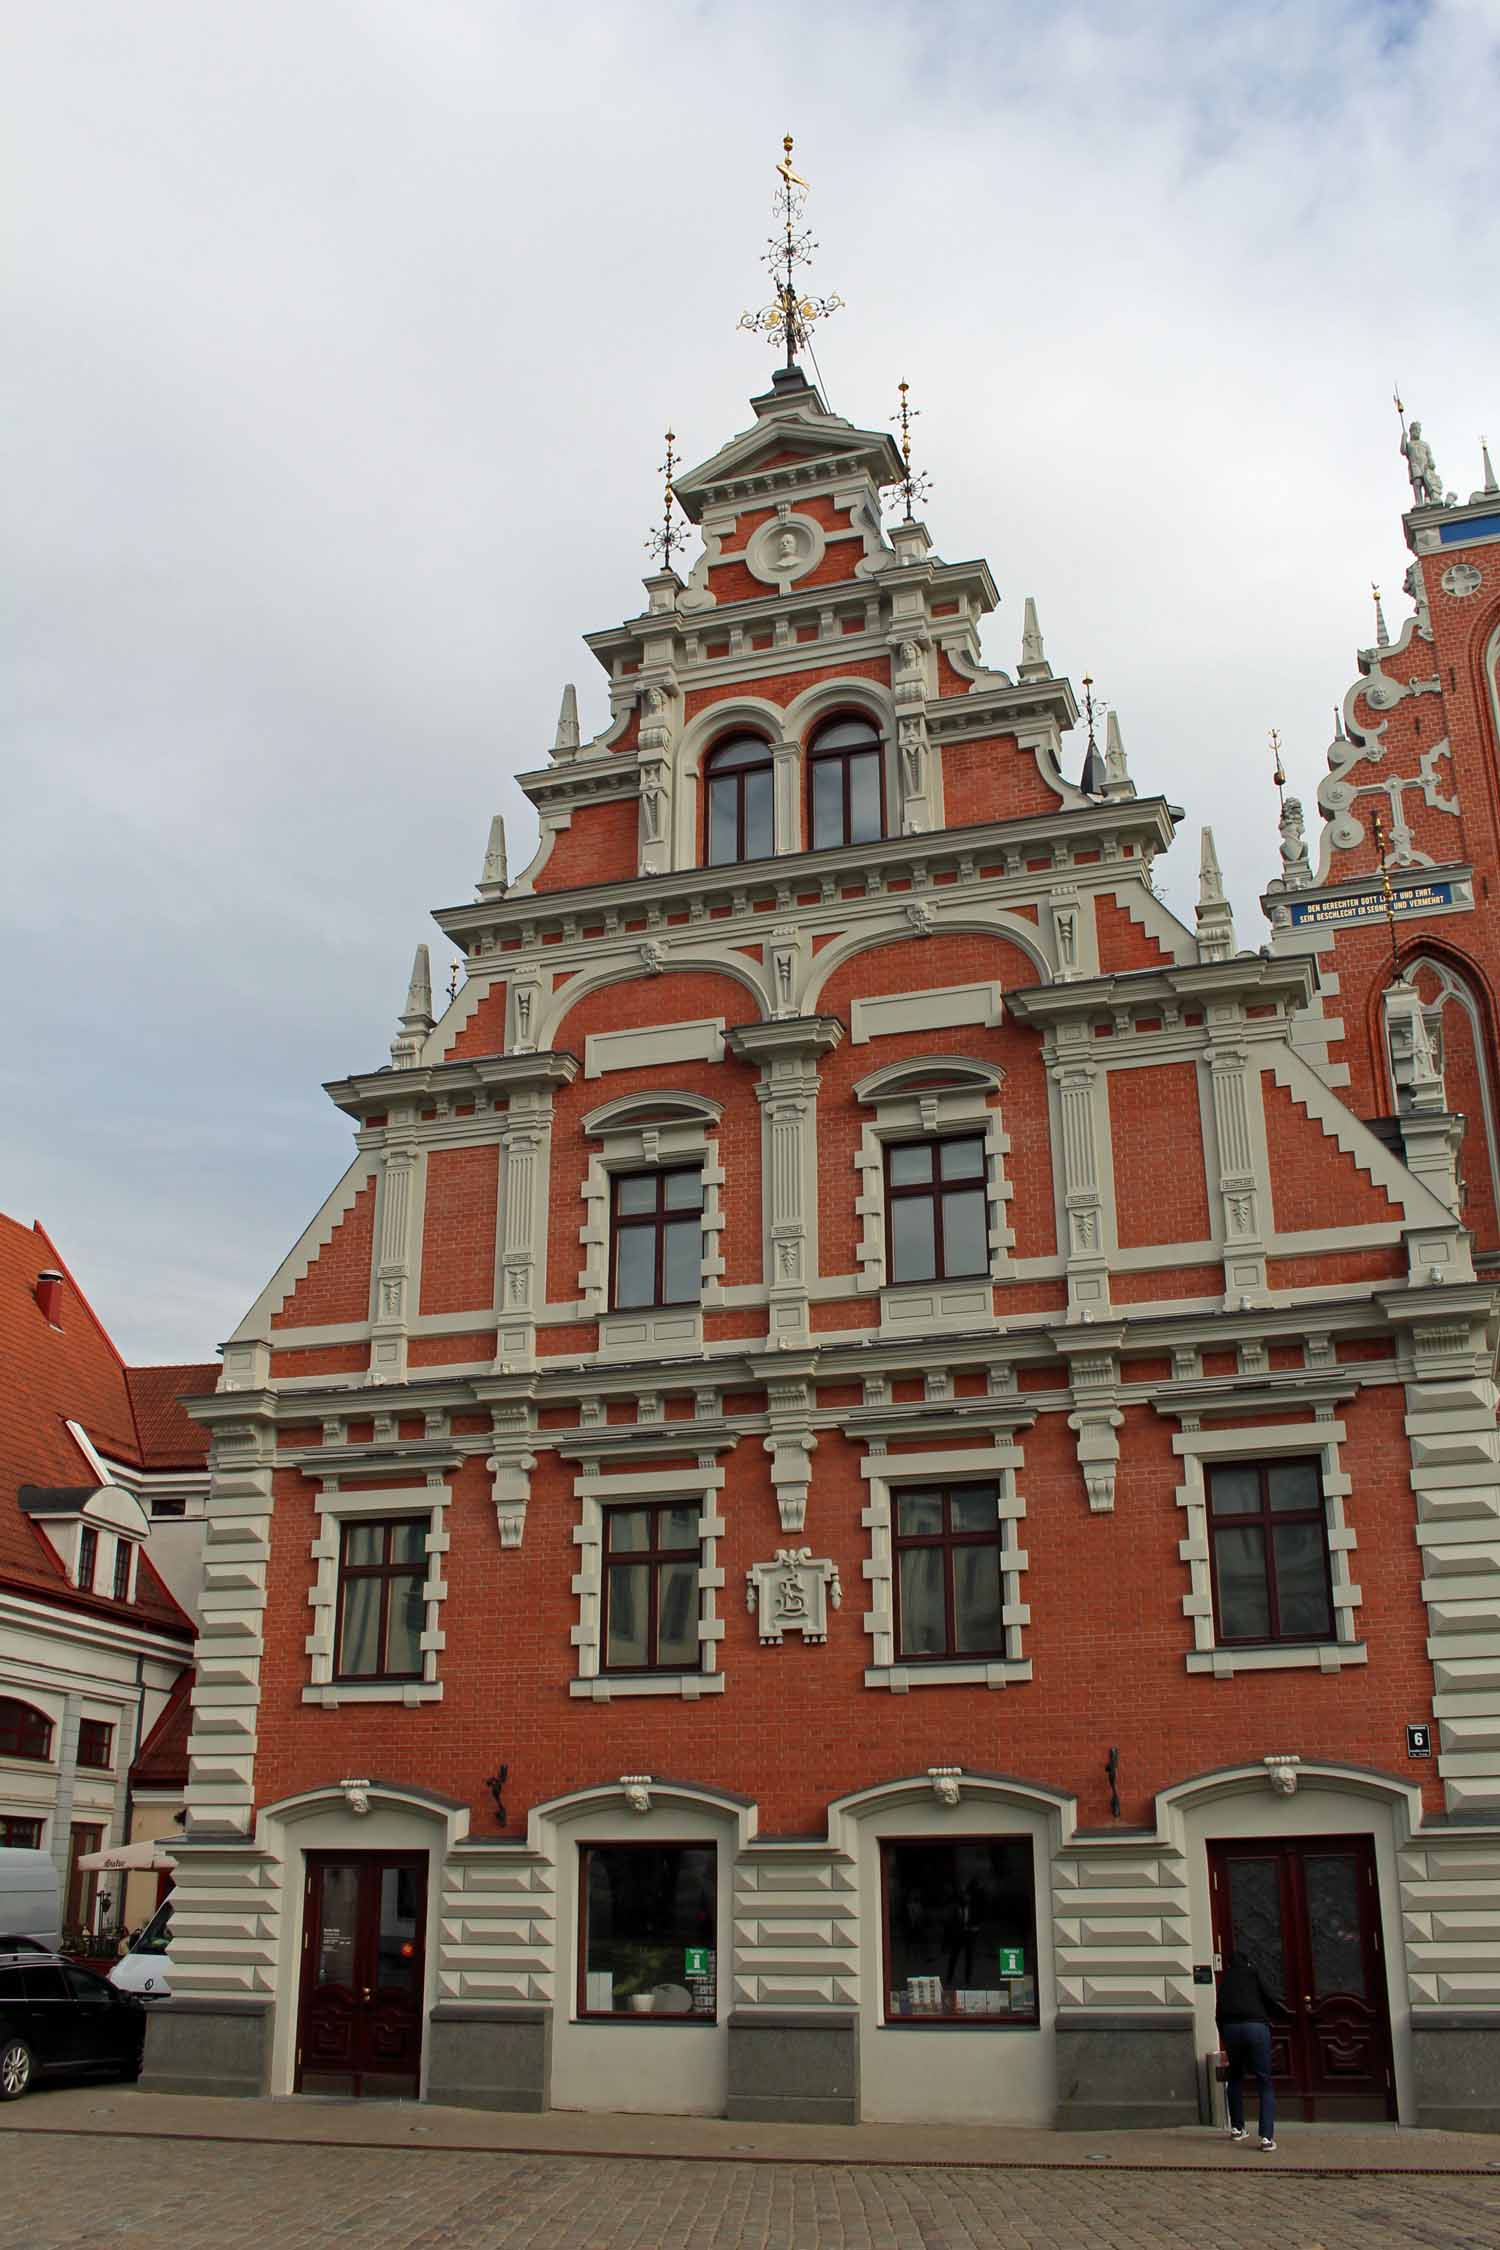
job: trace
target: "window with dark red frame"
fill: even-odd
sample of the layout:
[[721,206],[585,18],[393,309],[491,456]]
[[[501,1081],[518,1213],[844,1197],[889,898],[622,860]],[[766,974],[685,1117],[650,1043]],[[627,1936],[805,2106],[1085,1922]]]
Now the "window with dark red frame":
[[983,1135],[886,1145],[887,1235],[888,1280],[893,1284],[980,1275],[990,1271],[990,1215],[986,1153]]
[[97,1719],[82,1718],[79,1723],[77,1760],[80,1766],[101,1770],[109,1770],[113,1761],[113,1725]]
[[351,1680],[404,1680],[422,1677],[421,1637],[426,1619],[425,1585],[428,1518],[344,1521],[341,1536],[335,1678]]
[[885,1962],[884,2011],[886,2022],[922,2027],[988,2024],[1034,2025],[1039,2021],[1033,1852],[1027,1837],[886,1840],[881,1846]]
[[892,1506],[897,1650],[902,1660],[984,1658],[1004,1655],[1002,1536],[995,1485],[977,1483],[947,1486],[925,1484],[892,1492]]
[[604,1570],[603,1668],[606,1672],[695,1671],[700,1670],[700,1507],[696,1504],[657,1503],[641,1507],[616,1506],[605,1510]]
[[758,736],[744,735],[731,738],[713,748],[705,762],[706,802],[705,862],[709,865],[722,865],[769,857],[774,854],[773,763],[768,743]]
[[612,1183],[612,1305],[617,1309],[695,1303],[701,1299],[703,1176],[697,1167],[614,1175]]
[[1330,1640],[1334,1627],[1326,1511],[1317,1457],[1215,1464],[1206,1470],[1216,1632],[1221,1644]]
[[116,1600],[123,1601],[128,1598],[130,1585],[131,1555],[130,1545],[124,1539],[116,1541],[113,1587],[113,1595]]
[[85,1524],[80,1533],[78,1568],[78,1584],[81,1590],[92,1591],[94,1587],[96,1567],[98,1536],[94,1527]]
[[40,1850],[43,1824],[40,1818],[0,1815],[0,1848]]
[[15,1698],[0,1697],[0,1755],[46,1762],[51,1758],[53,1722],[42,1711]]
[[818,730],[808,748],[809,835],[814,850],[878,840],[884,833],[882,747],[878,731],[864,718],[836,718]]
[[656,1843],[580,1845],[580,1965],[578,2003],[580,2015],[646,2017],[679,2021],[714,2021],[717,2013],[717,1894],[715,1846]]

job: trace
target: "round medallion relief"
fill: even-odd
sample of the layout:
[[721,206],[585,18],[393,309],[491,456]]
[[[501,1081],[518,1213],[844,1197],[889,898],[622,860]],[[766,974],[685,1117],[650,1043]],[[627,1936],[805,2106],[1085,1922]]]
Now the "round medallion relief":
[[1465,598],[1477,592],[1483,583],[1482,573],[1471,563],[1464,561],[1455,563],[1443,572],[1440,582],[1445,591],[1455,598]]
[[784,587],[816,566],[825,551],[824,535],[820,526],[809,517],[787,514],[759,527],[748,543],[744,560],[752,575],[764,583]]

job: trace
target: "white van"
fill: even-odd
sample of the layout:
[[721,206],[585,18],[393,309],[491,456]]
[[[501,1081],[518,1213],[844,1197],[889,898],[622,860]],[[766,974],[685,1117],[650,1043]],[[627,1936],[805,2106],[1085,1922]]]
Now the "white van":
[[0,1947],[15,1939],[27,1941],[48,1952],[56,1950],[61,1937],[59,1877],[50,1855],[40,1850],[0,1847]]
[[123,1956],[116,1962],[109,1974],[109,1981],[119,1989],[132,1993],[147,2001],[169,2000],[172,1965],[169,1951],[173,1901],[169,1898],[159,1906]]

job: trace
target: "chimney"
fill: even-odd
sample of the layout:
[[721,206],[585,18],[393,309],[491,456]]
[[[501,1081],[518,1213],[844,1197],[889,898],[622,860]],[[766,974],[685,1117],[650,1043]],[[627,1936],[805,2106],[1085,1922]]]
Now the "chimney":
[[45,1269],[38,1276],[35,1289],[36,1299],[44,1317],[53,1328],[60,1329],[62,1324],[60,1319],[64,1278],[61,1272],[53,1269]]

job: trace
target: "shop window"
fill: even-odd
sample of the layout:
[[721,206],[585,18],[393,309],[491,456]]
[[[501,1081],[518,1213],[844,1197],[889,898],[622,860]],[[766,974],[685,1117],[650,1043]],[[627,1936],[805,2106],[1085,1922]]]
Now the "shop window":
[[79,1721],[77,1761],[81,1767],[109,1771],[113,1763],[113,1724],[96,1719],[84,1718]]
[[0,1814],[0,1848],[39,1850],[42,1844],[43,1823],[41,1819]]
[[705,862],[713,867],[769,857],[774,853],[773,814],[773,762],[768,744],[758,736],[737,736],[715,747],[705,762],[707,814]]
[[613,1276],[612,1303],[615,1309],[694,1304],[701,1299],[703,1262],[703,1178],[698,1168],[615,1174],[612,1182]]
[[340,1680],[417,1680],[423,1675],[421,1639],[426,1620],[425,1598],[427,1522],[420,1518],[346,1520],[342,1527],[339,1563],[338,1623],[333,1675]]
[[78,1585],[81,1590],[92,1591],[95,1583],[98,1541],[97,1531],[92,1525],[81,1526],[78,1557]]
[[580,2016],[650,2017],[677,2022],[712,2022],[716,2016],[717,1881],[714,1845],[641,1844],[580,1845],[581,1967],[578,2000]]
[[902,1660],[977,1658],[1004,1654],[1001,1529],[996,1488],[988,1483],[947,1486],[929,1485],[892,1492],[898,1658]]
[[889,1280],[896,1284],[988,1274],[990,1267],[990,1213],[985,1142],[980,1134],[945,1139],[887,1144],[885,1151]]
[[52,1721],[41,1711],[17,1699],[0,1697],[0,1756],[45,1761],[50,1760],[52,1752]]
[[917,1839],[882,1843],[886,2021],[913,2026],[985,2024],[1034,2025],[1039,2021],[1032,1846],[1026,1838],[972,1838],[953,1840]]
[[1325,1504],[1316,1457],[1214,1464],[1207,1473],[1214,1607],[1218,1638],[1224,1644],[1325,1640],[1333,1632],[1333,1608]]
[[612,1506],[604,1511],[604,1668],[605,1672],[696,1671],[700,1662],[700,1503],[683,1505],[667,1503],[637,1507]]
[[808,753],[809,830],[813,850],[876,841],[884,834],[882,752],[879,735],[869,721],[853,717],[834,720],[817,731]]

